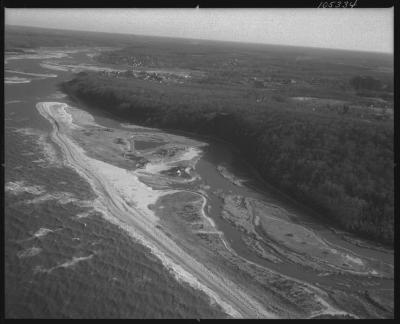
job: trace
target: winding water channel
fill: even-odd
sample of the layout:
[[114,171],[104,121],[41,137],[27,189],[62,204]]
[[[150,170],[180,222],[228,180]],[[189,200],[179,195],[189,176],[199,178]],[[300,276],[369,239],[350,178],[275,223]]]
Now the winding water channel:
[[[99,199],[98,209],[106,219],[131,233],[132,237],[149,248],[155,256],[161,260],[167,271],[172,271],[178,280],[204,292],[230,316],[252,318],[340,316],[367,318],[393,317],[393,251],[361,240],[323,224],[305,207],[295,202],[258,179],[255,171],[245,163],[243,156],[225,143],[154,129],[145,129],[133,124],[122,124],[108,116],[65,97],[57,89],[57,84],[72,77],[77,70],[102,70],[89,54],[96,50],[87,48],[79,51],[69,51],[58,49],[45,49],[36,55],[9,55],[6,61],[6,114],[12,119],[12,105],[19,101],[36,128],[43,130],[49,135],[50,144],[60,151],[64,163],[87,181]],[[130,161],[118,155],[123,146],[114,145],[116,139],[137,136],[137,151],[150,162],[143,168],[130,168]],[[160,159],[161,149],[171,153],[172,158]],[[187,178],[180,176],[186,172]],[[193,219],[185,219],[190,214]]]

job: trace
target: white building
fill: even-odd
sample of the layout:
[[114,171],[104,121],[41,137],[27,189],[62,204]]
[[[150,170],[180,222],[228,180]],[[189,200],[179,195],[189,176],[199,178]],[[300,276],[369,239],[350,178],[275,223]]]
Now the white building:
[[135,148],[134,137],[132,136],[128,139],[129,143],[129,152],[133,153],[135,152]]

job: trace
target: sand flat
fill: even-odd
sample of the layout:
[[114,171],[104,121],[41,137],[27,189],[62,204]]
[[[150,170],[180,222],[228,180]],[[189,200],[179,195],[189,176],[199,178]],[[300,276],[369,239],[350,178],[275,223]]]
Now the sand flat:
[[[167,182],[160,188],[156,188],[143,181],[142,176],[155,179],[168,179],[177,185],[179,179],[161,173],[160,167],[152,168],[130,168],[122,165],[123,155],[113,155],[113,150],[125,151],[126,147],[116,148],[115,138],[126,138],[132,135],[132,128],[128,131],[100,127],[85,113],[59,102],[41,102],[37,104],[38,112],[53,125],[51,140],[61,148],[66,164],[88,181],[97,196],[94,206],[108,220],[124,229],[136,240],[149,248],[152,252],[177,279],[185,282],[207,294],[213,302],[217,302],[227,314],[233,317],[258,318],[305,317],[332,311],[341,312],[332,305],[326,293],[313,285],[291,278],[241,257],[233,250],[221,231],[217,229],[214,222],[205,212],[207,201],[206,193],[189,191],[193,198],[187,203],[199,212],[198,217],[185,229],[179,219],[174,219],[174,223],[163,223],[154,210],[157,203],[171,197],[179,199],[185,190],[176,190],[169,187]],[[166,144],[139,153],[146,157],[150,165],[189,166],[194,167],[200,156],[202,143],[179,136],[152,130],[148,134],[154,138],[162,139]],[[174,208],[174,201],[164,201]],[[145,131],[140,129],[143,140],[146,136]],[[79,116],[84,118],[80,123],[75,120]],[[183,204],[181,208],[192,208]],[[83,134],[90,129],[91,134]],[[167,207],[158,205],[161,210]]]
[[133,175],[128,180],[130,187],[137,187],[136,191],[137,197],[129,197],[137,202],[135,208],[128,204],[125,197],[121,195],[121,191],[129,195],[129,190],[119,182],[126,184],[127,170],[119,170],[114,166],[106,166],[104,162],[98,161],[85,155],[85,151],[67,136],[71,128],[71,120],[65,116],[65,104],[54,102],[41,102],[36,106],[39,112],[53,124],[52,138],[61,148],[65,155],[66,162],[82,176],[87,179],[96,193],[101,199],[102,208],[108,216],[113,218],[115,222],[125,224],[136,239],[150,248],[155,255],[160,258],[166,267],[172,270],[176,276],[206,293],[230,315],[234,317],[263,317],[272,318],[278,316],[269,311],[239,288],[232,282],[220,277],[196,261],[192,256],[188,255],[167,236],[156,228],[156,219],[150,210],[145,204],[153,201],[157,196],[163,196],[164,192],[158,193],[147,188]]

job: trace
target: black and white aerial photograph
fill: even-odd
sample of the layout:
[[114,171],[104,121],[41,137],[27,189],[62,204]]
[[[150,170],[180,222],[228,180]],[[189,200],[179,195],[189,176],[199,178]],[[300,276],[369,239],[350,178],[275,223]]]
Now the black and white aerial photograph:
[[356,0],[317,3],[311,8],[59,8],[9,8],[4,4],[4,259],[4,317],[34,319],[236,319],[395,319],[394,277],[394,212],[394,7],[358,8]]

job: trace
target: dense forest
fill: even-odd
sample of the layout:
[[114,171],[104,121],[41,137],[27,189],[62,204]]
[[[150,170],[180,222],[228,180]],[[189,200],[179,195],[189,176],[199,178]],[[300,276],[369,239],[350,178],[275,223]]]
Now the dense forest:
[[[64,91],[88,104],[98,107],[126,120],[151,126],[188,131],[199,134],[215,136],[233,143],[268,182],[314,209],[322,218],[331,220],[350,231],[387,244],[393,244],[394,232],[394,183],[393,120],[364,120],[348,114],[310,109],[296,109],[287,103],[285,98],[260,102],[248,99],[250,90],[220,86],[216,87],[204,84],[178,85],[131,79],[112,78],[96,73],[81,73],[61,86]],[[373,80],[362,78],[347,81],[360,89],[371,88],[377,89],[382,86]]]

